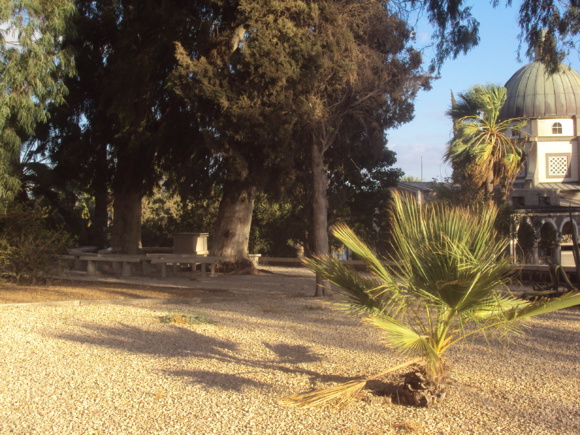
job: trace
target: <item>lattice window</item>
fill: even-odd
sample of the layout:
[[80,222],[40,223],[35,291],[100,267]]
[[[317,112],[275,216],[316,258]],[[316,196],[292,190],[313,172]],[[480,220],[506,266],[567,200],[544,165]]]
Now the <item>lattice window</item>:
[[555,122],[552,127],[552,134],[563,134],[562,125],[560,122]]
[[568,178],[570,175],[570,154],[546,154],[547,163],[546,161],[547,171],[547,178]]

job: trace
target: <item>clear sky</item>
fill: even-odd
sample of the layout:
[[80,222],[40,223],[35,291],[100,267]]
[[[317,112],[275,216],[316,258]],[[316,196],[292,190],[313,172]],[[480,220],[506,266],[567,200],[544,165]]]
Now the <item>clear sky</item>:
[[[487,0],[473,0],[472,14],[480,21],[480,44],[466,55],[462,55],[455,60],[447,60],[440,72],[441,78],[434,82],[431,90],[421,92],[415,102],[415,119],[399,128],[387,132],[388,148],[397,152],[397,162],[394,166],[401,168],[408,175],[421,178],[421,165],[423,181],[430,181],[435,178],[439,179],[451,176],[451,167],[443,162],[443,155],[451,134],[452,126],[451,120],[444,114],[449,109],[451,90],[456,94],[466,90],[474,84],[494,83],[503,85],[520,68],[530,62],[525,56],[526,46],[522,46],[521,61],[517,61],[519,27],[517,23],[520,0],[513,0],[514,6],[507,8],[501,5],[494,9]],[[580,72],[580,56],[575,52],[564,62]],[[419,30],[417,39],[429,37]]]

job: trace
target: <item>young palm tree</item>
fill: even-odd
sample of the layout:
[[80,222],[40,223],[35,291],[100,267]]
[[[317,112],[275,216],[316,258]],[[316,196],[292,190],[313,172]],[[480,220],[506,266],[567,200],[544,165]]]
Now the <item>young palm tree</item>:
[[[307,266],[337,286],[340,293],[345,296],[342,307],[350,311],[364,313],[366,322],[384,331],[387,345],[406,356],[413,357],[410,361],[394,368],[398,369],[419,362],[425,383],[433,387],[435,397],[440,396],[445,376],[444,354],[450,347],[472,335],[493,332],[500,337],[507,332],[519,332],[520,321],[533,316],[580,304],[580,293],[568,293],[557,299],[530,301],[516,299],[507,288],[511,273],[508,259],[503,255],[506,245],[493,228],[498,209],[492,205],[463,208],[441,203],[421,204],[410,198],[395,195],[390,212],[393,224],[393,255],[390,263],[384,263],[345,225],[337,225],[333,231],[334,235],[364,261],[371,275],[361,274],[330,257],[322,257],[307,261]],[[362,390],[367,381],[383,375],[383,373],[370,378],[353,381],[325,390],[284,398],[284,403],[297,406],[317,406],[338,398],[347,399]]]
[[520,169],[523,162],[523,152],[522,147],[525,138],[511,138],[506,135],[507,131],[523,133],[522,129],[526,124],[525,120],[518,118],[500,120],[499,115],[507,97],[506,89],[501,86],[489,84],[489,85],[475,85],[468,91],[459,95],[459,101],[452,100],[452,105],[448,113],[454,121],[454,135],[446,151],[445,160],[452,163],[453,168],[466,177],[468,181],[479,187],[484,187],[487,194],[493,193],[493,186],[499,182],[502,183],[504,200],[509,193],[510,187]]

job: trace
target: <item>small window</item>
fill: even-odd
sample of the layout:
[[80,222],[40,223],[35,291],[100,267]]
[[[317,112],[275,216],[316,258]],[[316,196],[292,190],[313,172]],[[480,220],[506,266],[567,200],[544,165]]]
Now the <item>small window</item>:
[[543,206],[547,206],[551,205],[550,197],[548,196],[539,196],[539,205]]
[[525,198],[522,196],[513,196],[512,199],[512,205],[515,207],[525,207]]
[[552,127],[552,134],[562,134],[562,124],[559,122],[555,122]]

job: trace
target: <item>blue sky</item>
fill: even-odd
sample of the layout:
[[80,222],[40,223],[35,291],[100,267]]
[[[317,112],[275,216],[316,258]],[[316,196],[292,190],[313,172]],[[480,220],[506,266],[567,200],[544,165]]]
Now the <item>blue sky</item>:
[[[521,51],[522,62],[517,60],[519,28],[517,22],[519,0],[512,1],[515,6],[508,8],[501,5],[493,9],[486,0],[476,0],[471,13],[480,21],[480,42],[478,46],[455,60],[447,60],[440,72],[441,78],[434,82],[431,90],[419,94],[415,102],[415,119],[399,128],[387,132],[388,148],[397,153],[397,162],[394,166],[401,168],[407,175],[421,177],[421,156],[423,181],[451,176],[451,168],[442,161],[446,145],[449,140],[452,126],[451,120],[444,115],[450,104],[450,92],[458,93],[466,90],[474,84],[496,83],[502,85],[520,68],[530,62],[525,56],[525,45]],[[579,71],[580,61],[579,54],[575,53],[564,62]],[[429,38],[418,28],[418,38]]]

